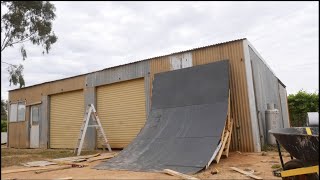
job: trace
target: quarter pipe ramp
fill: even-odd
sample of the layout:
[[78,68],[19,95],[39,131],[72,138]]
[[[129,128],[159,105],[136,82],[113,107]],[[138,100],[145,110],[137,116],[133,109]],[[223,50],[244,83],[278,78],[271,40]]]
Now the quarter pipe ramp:
[[161,171],[164,169],[170,169],[184,173],[196,173],[205,167],[212,157],[219,143],[226,119],[228,106],[229,74],[229,60],[224,60],[218,62],[202,65],[156,74],[153,82],[152,101],[152,106],[148,118],[144,127],[135,139],[122,151],[115,157],[94,167],[98,169],[130,170],[133,171]]

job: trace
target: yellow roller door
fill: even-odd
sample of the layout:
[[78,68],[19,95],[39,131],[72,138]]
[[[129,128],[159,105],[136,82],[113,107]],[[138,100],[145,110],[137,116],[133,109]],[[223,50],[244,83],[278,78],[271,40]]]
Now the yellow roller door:
[[84,97],[82,89],[81,91],[76,91],[58,94],[56,95],[52,95],[50,101],[50,148],[75,148],[83,119],[84,111]]
[[[97,88],[97,112],[100,119],[105,132],[112,148],[123,148],[131,142],[137,135],[141,129],[144,125],[146,120],[145,104],[144,78],[121,82],[103,86]],[[97,147],[101,147],[101,142],[99,142]]]

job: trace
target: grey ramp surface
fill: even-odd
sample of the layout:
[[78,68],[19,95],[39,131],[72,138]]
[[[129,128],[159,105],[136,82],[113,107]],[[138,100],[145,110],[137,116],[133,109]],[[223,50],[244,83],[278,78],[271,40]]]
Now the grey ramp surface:
[[193,174],[203,169],[208,163],[219,143],[221,135],[227,115],[229,82],[229,61],[225,60],[217,62],[163,73],[156,74],[153,82],[152,105],[148,118],[144,127],[135,139],[122,151],[115,157],[94,167],[98,169],[141,171],[157,172],[166,169],[170,169],[184,173]]

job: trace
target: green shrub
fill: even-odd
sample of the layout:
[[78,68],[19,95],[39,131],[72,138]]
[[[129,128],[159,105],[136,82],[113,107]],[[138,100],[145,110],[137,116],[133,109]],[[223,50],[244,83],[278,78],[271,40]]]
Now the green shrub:
[[305,91],[301,90],[298,93],[294,94],[290,94],[288,97],[288,101],[290,120],[290,125],[293,127],[306,126],[307,111],[308,112],[319,112],[319,93],[309,93]]
[[7,132],[7,121],[5,120],[1,120],[1,132]]

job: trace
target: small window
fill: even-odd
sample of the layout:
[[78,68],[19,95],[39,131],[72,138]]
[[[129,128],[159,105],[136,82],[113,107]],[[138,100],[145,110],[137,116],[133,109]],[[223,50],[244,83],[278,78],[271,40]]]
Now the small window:
[[39,105],[35,105],[37,106],[31,106],[31,117],[32,125],[38,125],[39,123],[40,110]]
[[9,120],[10,118],[9,122],[17,122],[17,104],[10,104],[10,109]]
[[25,108],[26,110],[25,103],[23,102],[19,103],[18,104],[18,119],[16,120],[21,121],[25,121]]

